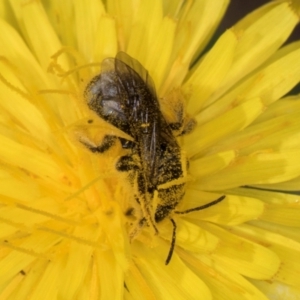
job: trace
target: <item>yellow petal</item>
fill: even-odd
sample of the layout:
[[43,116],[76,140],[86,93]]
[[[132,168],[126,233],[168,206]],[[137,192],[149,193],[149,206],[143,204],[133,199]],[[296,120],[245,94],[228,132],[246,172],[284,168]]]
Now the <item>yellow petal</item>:
[[[57,36],[50,23],[41,3],[36,1],[31,1],[24,5],[21,1],[10,1],[19,22],[20,27],[24,30],[24,34],[26,38],[28,43],[38,59],[42,67],[45,69],[48,67],[50,60],[51,56],[62,48],[61,44]],[[61,57],[60,64],[65,68],[67,68],[68,64],[65,57]],[[35,38],[38,36],[40,38]]]
[[[7,163],[16,166],[23,168],[39,176],[46,178],[58,179],[62,179],[64,175],[62,171],[50,155],[30,147],[21,145],[19,142],[16,142],[3,136],[0,136],[0,145],[1,143],[0,152],[0,158]],[[15,154],[17,153],[22,153],[22,156]],[[26,159],[23,158],[26,157]]]
[[[57,277],[53,273],[61,271],[62,266],[61,265],[61,260],[56,260],[58,261],[49,265],[49,261],[44,260],[37,261],[29,268],[24,269],[20,274],[23,280],[18,284],[18,288],[14,289],[10,296],[12,300],[13,299],[24,299],[30,295],[34,294],[40,296],[41,290],[37,290],[35,293],[35,289],[40,281],[43,281],[44,276],[45,272],[46,272],[49,281],[49,276],[52,272],[51,281],[52,279],[51,286],[53,283],[52,289],[48,294],[51,298],[51,296],[56,297],[57,293],[57,290],[55,286],[57,283]],[[50,283],[48,281],[44,281],[47,285],[48,282],[48,288]]]
[[5,79],[14,87],[19,90],[19,94],[15,91],[5,85],[1,84],[0,93],[1,99],[10,99],[10,101],[1,101],[0,106],[5,110],[12,116],[20,122],[25,129],[29,132],[31,136],[44,140],[47,143],[51,143],[49,139],[50,129],[46,121],[41,113],[34,104],[27,100],[29,96],[26,90],[18,78],[13,74],[11,69],[4,65],[0,65],[1,74],[5,74]]
[[[182,215],[183,216],[190,219],[200,220],[204,220],[215,223],[233,226],[255,219],[257,219],[263,214],[264,210],[264,203],[254,198],[230,195],[231,194],[226,192],[226,198],[221,202],[206,209],[189,213]],[[205,204],[217,199],[220,195],[204,193],[193,189],[188,189],[186,193],[186,197],[184,201],[183,205],[179,206],[177,210],[182,211],[189,209],[198,207]]]
[[125,275],[125,283],[127,288],[129,292],[127,293],[131,296],[127,299],[139,299],[152,300],[156,300],[155,294],[153,292],[148,283],[142,275],[137,266],[132,262],[130,266],[129,273],[128,271]]
[[100,290],[100,294],[99,299],[115,299],[122,300],[124,291],[124,269],[117,262],[112,251],[108,250],[99,250],[95,253],[95,257],[97,268],[98,282],[94,285],[98,285]]
[[289,180],[290,179],[299,176],[300,172],[300,154],[298,150],[287,150],[285,151],[280,151],[276,152],[270,151],[255,153],[251,155],[238,158],[235,162],[228,167],[213,175],[202,179],[198,181],[200,188],[211,191],[227,189],[244,185],[272,183]]
[[[87,61],[90,61],[92,57],[94,61],[99,62],[108,57],[114,57],[118,51],[117,38],[116,25],[115,20],[111,17],[102,15],[100,16],[96,16],[98,19],[97,27],[96,27],[93,38],[94,40],[91,45],[91,49],[86,49],[89,51],[93,51],[93,53],[88,57]],[[100,31],[104,34],[99,34]]]
[[178,29],[175,36],[176,42],[174,45],[173,53],[171,59],[171,63],[169,67],[169,73],[160,91],[162,96],[164,95],[173,88],[177,88],[183,81],[187,73],[192,60],[196,58],[206,45],[225,11],[229,1],[225,0],[218,0],[214,1],[196,1],[183,5],[178,15]]
[[297,287],[291,287],[293,286],[283,284],[279,282],[275,281],[270,282],[266,281],[251,280],[250,282],[254,285],[265,294],[268,299],[288,299],[295,300],[300,299],[300,289]]
[[193,257],[185,252],[178,250],[179,255],[187,262],[190,267],[207,285],[210,289],[213,295],[213,299],[228,300],[250,300],[254,299],[261,300],[267,300],[267,298],[257,289],[252,285],[242,276],[230,268],[229,268],[221,262],[216,263],[210,256],[204,255],[197,255],[197,257]]
[[[78,48],[85,58],[87,62],[90,62],[94,56],[97,40],[99,39],[99,20],[105,12],[104,7],[101,1],[93,0],[87,2],[83,0],[78,0],[75,5],[73,5],[75,21],[75,26],[77,41],[77,46]],[[107,28],[108,32],[106,33],[111,33],[113,32],[110,27]],[[106,29],[102,28],[102,30],[104,33]],[[73,27],[68,29],[73,30]],[[111,37],[114,39],[114,36]]]
[[[229,110],[225,113],[217,118],[214,119],[207,123],[202,125],[198,125],[194,131],[190,134],[184,137],[184,142],[188,147],[187,151],[189,156],[198,155],[210,146],[211,146],[221,139],[226,137],[233,133],[241,130],[251,123],[263,110],[263,104],[259,98],[254,98],[234,108]],[[198,118],[195,119],[198,121]]]
[[211,299],[211,294],[209,290],[199,277],[194,274],[178,257],[175,252],[168,266],[164,266],[165,258],[164,254],[168,253],[169,245],[162,244],[160,247],[162,251],[157,251],[136,243],[136,247],[139,246],[141,250],[137,251],[139,255],[136,259],[138,269],[152,288],[152,290],[158,299],[197,299],[200,295],[205,299]]
[[223,92],[232,86],[236,82],[242,78],[264,62],[267,59],[279,48],[288,37],[298,22],[298,18],[287,2],[281,3],[280,4],[272,2],[260,8],[249,14],[241,21],[232,28],[240,38],[237,46],[233,65],[228,76],[224,81],[221,89]]
[[211,50],[206,55],[202,61],[195,68],[195,70],[189,79],[184,83],[183,88],[184,93],[190,95],[187,110],[192,115],[196,115],[202,107],[207,99],[219,86],[228,72],[231,66],[235,49],[237,42],[237,37],[229,30],[222,35]]
[[1,55],[5,56],[9,62],[14,63],[17,56],[18,59],[17,61],[18,67],[18,73],[21,78],[25,80],[25,85],[32,88],[41,89],[49,87],[51,82],[50,78],[47,76],[45,74],[35,59],[33,55],[27,47],[24,42],[15,30],[2,20],[0,20],[1,30],[0,35],[2,48],[0,50]]
[[[265,189],[284,191],[299,191],[300,181],[300,177],[297,177],[294,179],[283,182],[276,183],[271,185],[265,184],[259,185],[260,188]],[[255,186],[254,184],[253,186]]]
[[[16,237],[12,237],[12,239],[7,238],[9,239],[1,245],[7,247],[12,250],[0,261],[1,270],[0,268],[0,281],[3,282],[9,280],[18,274],[21,270],[25,270],[30,268],[32,262],[36,260],[38,257],[46,259],[46,257],[44,254],[45,251],[61,241],[62,237],[58,236],[58,235],[41,231],[35,231],[35,233],[28,236],[28,233],[19,233],[20,238]],[[26,236],[26,239],[23,237]]]
[[249,155],[249,154],[268,149],[279,150],[298,149],[300,146],[299,130],[300,126],[299,112],[296,110],[289,114],[283,113],[279,116],[250,126],[242,131],[236,133],[215,145],[213,151],[216,152],[232,150],[238,151],[239,155]]
[[215,118],[226,111],[231,107],[254,97],[260,97],[265,105],[268,105],[276,101],[294,87],[300,80],[300,65],[294,62],[300,60],[300,53],[299,42],[297,42],[282,48],[262,66],[256,71],[236,86],[226,94],[204,110],[197,118],[198,123],[201,124]]
[[265,207],[263,213],[259,217],[259,219],[269,222],[280,224],[287,226],[296,227],[300,227],[300,209],[299,196],[290,194],[265,191],[251,188],[249,189],[242,188],[238,188],[228,192],[238,195],[249,196],[259,199],[265,203]]
[[193,57],[200,53],[204,48],[212,33],[221,19],[229,2],[227,0],[205,1],[199,1],[199,0],[191,3],[187,3],[182,9],[180,13],[179,24],[180,28],[177,32],[176,38],[177,42],[174,51],[177,56],[183,56],[183,61],[190,63]]
[[212,155],[208,155],[198,159],[192,160],[190,162],[190,167],[189,171],[192,176],[196,178],[199,178],[207,176],[214,174],[228,166],[236,159],[236,155],[235,151],[228,151],[226,152],[220,152],[216,154]]
[[274,119],[277,117],[285,115],[286,116],[292,115],[296,112],[300,112],[300,96],[296,95],[294,96],[290,96],[283,98],[276,102],[270,105],[267,110],[262,113],[252,124],[256,124],[264,122],[269,120]]
[[[241,274],[251,278],[260,279],[270,279],[277,273],[280,266],[280,261],[278,257],[275,253],[264,247],[252,242],[247,239],[239,237],[234,234],[208,222],[201,222],[201,226],[220,238],[220,243],[218,248],[212,252],[212,256],[216,261],[220,261],[227,265],[230,268]],[[237,225],[233,228],[239,227]]]
[[46,0],[42,0],[44,6],[48,16],[50,22],[60,38],[62,44],[74,47],[78,46],[77,45],[77,35],[75,35],[74,30],[70,25],[70,20],[74,20],[74,6],[72,1],[68,1],[52,0],[50,1]]
[[299,254],[300,256],[300,244],[293,240],[280,235],[280,234],[269,232],[265,230],[249,225],[245,224],[238,227],[233,228],[233,232],[244,237],[249,238],[253,240],[267,246],[270,250],[277,254],[281,261],[280,267],[272,279],[277,280],[284,283],[289,284],[295,287],[299,287],[300,265]]
[[174,38],[176,27],[176,23],[171,19],[166,17],[162,20],[159,31],[151,43],[148,48],[149,53],[146,61],[145,66],[155,83],[156,89],[159,96],[160,93],[160,88],[167,73],[169,64],[169,60],[173,49],[174,42]]
[[[176,220],[177,229],[176,230],[176,244],[184,249],[195,252],[209,252],[215,249],[218,245],[219,239],[209,232],[190,222],[182,219],[182,218]],[[170,221],[166,220],[163,228],[159,228],[161,236],[167,240],[171,241],[172,225]]]

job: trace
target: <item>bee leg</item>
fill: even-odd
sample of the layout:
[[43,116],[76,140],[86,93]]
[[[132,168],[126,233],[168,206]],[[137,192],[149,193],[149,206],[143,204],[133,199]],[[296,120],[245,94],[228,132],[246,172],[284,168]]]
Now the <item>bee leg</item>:
[[146,223],[146,218],[142,218],[142,219],[138,221],[134,227],[134,229],[129,233],[129,237],[130,243],[134,240],[135,237],[139,235],[139,234],[142,230]]
[[172,222],[173,228],[172,239],[171,244],[167,258],[165,262],[165,265],[168,265],[171,260],[174,250],[175,246],[176,238],[176,232],[177,226],[175,222],[171,217],[170,220]]
[[197,207],[193,208],[183,211],[174,211],[174,213],[179,214],[186,214],[191,212],[196,211],[202,210],[210,207],[224,200],[227,197],[224,195],[220,197],[215,200],[212,201],[204,205]]
[[175,136],[182,136],[191,132],[192,132],[196,125],[196,123],[195,119],[188,117],[187,117],[179,122],[171,123],[169,125],[172,131]]
[[93,144],[89,141],[81,139],[80,142],[90,150],[91,152],[96,153],[103,153],[110,149],[115,143],[116,141],[116,137],[111,135],[105,135],[101,144],[102,145],[97,145]]
[[196,126],[196,124],[197,124],[195,119],[188,117],[186,117],[185,121],[180,134],[178,135],[181,136],[187,134],[188,134],[193,131],[193,130]]
[[126,172],[134,170],[138,170],[139,169],[138,162],[131,156],[133,155],[125,155],[121,157],[120,158],[116,165],[116,169],[121,172]]

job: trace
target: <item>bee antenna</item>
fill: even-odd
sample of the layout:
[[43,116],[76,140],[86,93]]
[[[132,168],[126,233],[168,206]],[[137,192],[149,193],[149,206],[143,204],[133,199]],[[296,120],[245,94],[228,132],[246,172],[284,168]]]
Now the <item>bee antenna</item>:
[[177,227],[175,222],[171,217],[170,220],[172,222],[173,226],[173,231],[171,244],[169,252],[167,258],[165,262],[165,265],[168,265],[172,257],[174,251],[176,238],[176,231]]
[[196,211],[202,210],[210,207],[224,200],[227,197],[224,195],[220,197],[213,201],[201,206],[193,208],[183,211],[174,211],[174,213],[179,214],[186,214],[191,212]]

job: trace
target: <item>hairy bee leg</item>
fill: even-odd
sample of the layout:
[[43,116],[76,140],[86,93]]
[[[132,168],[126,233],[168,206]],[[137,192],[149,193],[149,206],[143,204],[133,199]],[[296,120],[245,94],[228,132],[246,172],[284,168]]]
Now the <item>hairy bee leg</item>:
[[142,211],[145,218],[148,223],[154,230],[154,234],[156,235],[159,233],[154,220],[151,207],[152,207],[152,203],[153,195],[154,191],[150,189],[149,188],[147,181],[144,174],[140,173],[139,175],[138,173],[137,179],[138,189],[140,193],[139,197]]
[[171,217],[170,220],[172,222],[173,228],[172,239],[170,248],[167,258],[165,262],[165,265],[168,265],[171,260],[174,250],[175,246],[176,238],[176,232],[177,226],[175,222]]
[[178,135],[180,136],[185,135],[191,133],[196,126],[197,123],[195,119],[191,118],[186,118],[185,123],[180,134]]
[[139,235],[139,234],[142,230],[144,226],[146,223],[146,218],[142,218],[142,219],[138,221],[134,227],[134,228],[129,234],[129,238],[130,244],[134,239],[135,237]]
[[210,207],[224,200],[227,197],[224,195],[220,197],[215,200],[208,203],[204,205],[197,207],[193,208],[183,211],[174,211],[174,213],[179,214],[186,214],[191,212],[196,211],[202,210]]
[[109,135],[105,135],[100,145],[95,145],[88,142],[90,141],[82,140],[81,138],[80,142],[90,150],[91,152],[96,153],[103,153],[110,149],[115,143],[117,138],[115,136]]
[[120,157],[116,165],[116,169],[121,172],[127,172],[133,170],[138,170],[139,168],[137,161],[130,155],[125,155],[121,157]]

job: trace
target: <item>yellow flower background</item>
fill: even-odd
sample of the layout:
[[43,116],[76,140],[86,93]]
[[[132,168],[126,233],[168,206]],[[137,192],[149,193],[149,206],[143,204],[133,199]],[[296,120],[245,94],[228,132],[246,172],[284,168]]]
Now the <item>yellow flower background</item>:
[[[228,0],[155,0],[151,1],[135,0],[75,0],[2,0],[0,4],[0,108],[0,299],[63,299],[231,299],[300,299],[300,199],[296,192],[300,190],[300,96],[285,96],[300,80],[300,42],[282,46],[299,21],[299,1],[273,1],[251,13],[222,35],[209,51],[199,59],[228,6]],[[124,51],[141,62],[154,80],[163,111],[167,118],[172,118],[172,106],[178,101],[184,101],[187,114],[195,118],[197,125],[194,132],[178,139],[190,162],[186,195],[177,209],[184,210],[202,205],[226,194],[225,200],[207,209],[183,215],[173,215],[177,225],[176,247],[170,265],[164,265],[172,235],[172,223],[167,219],[158,224],[159,236],[154,236],[148,227],[130,244],[123,209],[133,201],[133,192],[125,174],[116,171],[115,164],[123,149],[117,145],[102,155],[91,153],[79,143],[79,137],[86,136],[99,143],[105,134],[125,135],[90,112],[83,96],[84,87],[92,77],[99,73],[102,59],[116,55],[120,51]],[[87,122],[92,117],[93,125]]]

